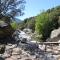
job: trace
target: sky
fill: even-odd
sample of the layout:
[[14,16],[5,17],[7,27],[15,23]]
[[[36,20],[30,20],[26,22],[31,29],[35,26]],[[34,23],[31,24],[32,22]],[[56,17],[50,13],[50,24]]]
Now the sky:
[[25,14],[23,16],[19,17],[19,19],[24,20],[26,18],[27,18],[38,15],[38,14],[44,10],[46,10],[50,8],[52,8],[56,6],[60,5],[60,0],[26,0],[25,8],[24,12]]

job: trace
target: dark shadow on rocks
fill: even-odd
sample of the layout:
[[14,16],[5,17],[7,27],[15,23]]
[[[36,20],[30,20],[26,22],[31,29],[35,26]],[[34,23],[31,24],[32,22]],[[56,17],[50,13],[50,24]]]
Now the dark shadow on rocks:
[[0,57],[0,60],[6,60],[4,58]]
[[14,44],[16,43],[16,40],[13,38],[9,36],[9,37],[0,38],[0,44],[5,44],[9,43]]
[[24,50],[31,55],[35,55],[36,54],[40,55],[44,55],[44,53],[40,48],[39,50],[38,44],[29,42],[30,43],[23,43],[25,44],[21,43],[18,45],[18,46]]

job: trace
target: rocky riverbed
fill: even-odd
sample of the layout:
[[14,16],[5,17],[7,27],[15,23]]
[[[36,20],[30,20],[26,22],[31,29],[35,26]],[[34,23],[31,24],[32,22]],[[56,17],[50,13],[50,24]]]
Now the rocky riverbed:
[[[1,60],[5,59],[3,60],[59,60],[60,58],[60,54],[52,54],[52,52],[48,53],[50,52],[45,52],[37,49],[35,49],[39,51],[35,51],[33,50],[31,51],[23,49],[25,48],[19,47],[22,45],[18,46],[16,45],[18,44],[7,44],[5,47],[5,52],[2,54],[0,54],[0,57],[4,59],[2,59],[0,59]],[[33,49],[33,48],[32,47],[32,49]]]
[[[29,41],[29,40],[31,40],[30,36],[28,36],[27,34],[24,33],[24,32],[20,32],[20,34],[19,34],[20,36],[17,36],[17,37],[15,36],[17,40],[14,44],[13,43],[7,43],[7,44],[3,45],[5,49],[4,49],[4,52],[2,54],[0,54],[0,60],[60,60],[60,46],[59,45],[57,46],[57,45],[55,45],[52,47],[47,45],[46,49],[47,48],[45,52],[45,45],[41,45],[35,42],[35,41]],[[17,37],[20,37],[17,39]],[[28,39],[30,39],[28,40]],[[21,38],[21,39],[20,39]],[[28,40],[28,41],[27,41]]]

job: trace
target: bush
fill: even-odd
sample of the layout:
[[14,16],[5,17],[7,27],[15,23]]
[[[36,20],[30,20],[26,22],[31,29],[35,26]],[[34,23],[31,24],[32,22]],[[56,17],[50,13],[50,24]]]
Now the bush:
[[12,27],[15,31],[17,28],[17,24],[14,20],[11,24]]
[[60,11],[59,13],[60,10],[57,10],[53,9],[55,10],[48,12],[43,12],[39,15],[36,17],[35,32],[36,31],[39,35],[42,34],[42,38],[44,41],[51,36],[50,35],[50,34],[53,29],[57,29],[59,27],[60,23],[58,23],[60,14]]

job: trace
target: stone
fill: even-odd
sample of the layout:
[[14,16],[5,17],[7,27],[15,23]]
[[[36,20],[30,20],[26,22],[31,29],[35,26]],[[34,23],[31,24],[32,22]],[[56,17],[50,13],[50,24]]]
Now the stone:
[[30,33],[32,32],[32,29],[24,28],[26,29],[23,29],[24,32],[29,34]]
[[22,38],[21,43],[27,43],[27,39],[26,38]]
[[52,49],[47,48],[49,49],[45,50],[48,52],[52,52]]
[[7,51],[6,49],[4,54],[7,53],[5,54],[10,54],[11,56],[12,52],[12,49],[8,49]]
[[8,46],[12,46],[12,44],[8,44]]
[[57,37],[60,33],[60,28],[56,29],[54,29],[51,33],[50,39],[51,38]]
[[45,50],[45,45],[43,44],[44,45],[39,45],[39,49],[43,51]]
[[21,55],[22,59],[23,57],[28,58],[30,56],[23,54]]
[[19,59],[23,58],[19,55],[12,55],[11,58],[15,57],[15,58]]
[[12,55],[5,53],[4,53],[2,57],[4,58],[8,58]]
[[5,51],[5,45],[1,44],[3,45],[0,45],[0,54],[4,53]]
[[38,44],[30,42],[29,41],[25,47],[25,50],[34,51],[38,50]]
[[60,60],[60,56],[56,59],[59,60]]
[[56,29],[55,29],[51,32],[50,36],[51,37],[46,40],[46,41],[51,42],[58,42],[60,39],[60,28]]
[[12,58],[14,60],[18,60],[17,57],[18,56],[13,56],[9,57]]
[[11,58],[7,58],[4,60],[14,60]]
[[22,54],[22,50],[19,48],[14,48],[12,54],[13,55],[17,55]]
[[14,44],[16,45],[10,45],[10,44],[6,46],[6,49],[12,49],[16,47],[18,45]]
[[33,60],[28,58],[26,59],[24,60]]
[[13,34],[14,30],[12,28],[11,24],[9,22],[9,25],[7,20],[9,20],[4,17],[3,18],[5,19],[0,20],[0,38],[5,38],[3,37],[11,36]]
[[57,29],[52,30],[50,36],[46,41],[49,42],[58,42],[60,39],[60,27]]
[[58,56],[59,52],[60,51],[55,50],[54,52],[53,50],[53,54],[57,54]]

